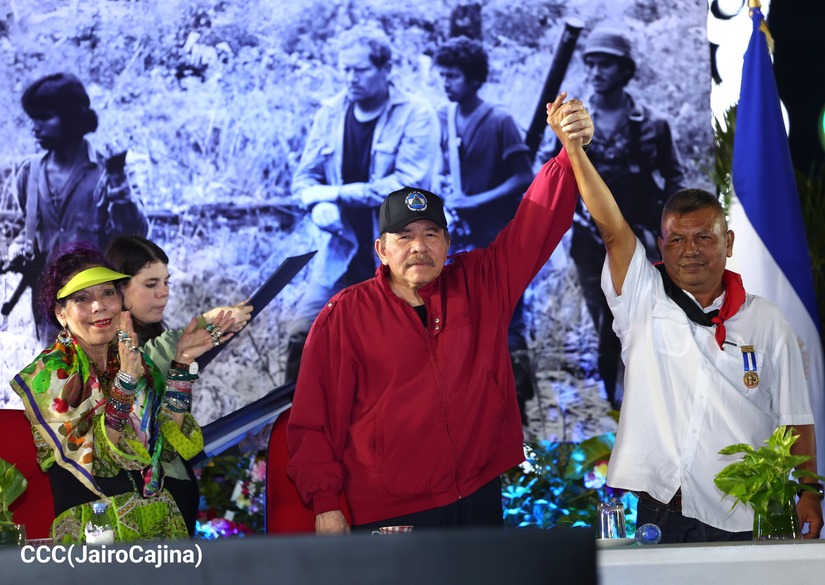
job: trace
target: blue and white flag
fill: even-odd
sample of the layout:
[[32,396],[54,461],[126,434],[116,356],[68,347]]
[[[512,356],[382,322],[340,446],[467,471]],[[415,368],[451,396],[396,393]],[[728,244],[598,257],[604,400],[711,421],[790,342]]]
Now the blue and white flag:
[[801,209],[788,142],[766,37],[762,28],[763,16],[759,8],[752,8],[753,30],[745,56],[735,128],[732,173],[735,196],[730,208],[731,228],[735,233],[734,255],[728,267],[741,273],[746,291],[766,298],[777,306],[791,325],[800,344],[817,433],[817,448],[820,474],[825,466],[825,381],[823,377],[823,352],[810,258]]

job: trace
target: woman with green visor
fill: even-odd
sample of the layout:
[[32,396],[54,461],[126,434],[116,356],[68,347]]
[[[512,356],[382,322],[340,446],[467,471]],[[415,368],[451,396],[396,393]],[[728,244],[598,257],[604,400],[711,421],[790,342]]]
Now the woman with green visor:
[[[174,360],[181,366],[170,368],[166,378],[140,349],[129,312],[123,310],[119,284],[130,277],[111,270],[100,252],[88,244],[74,243],[56,251],[41,278],[38,306],[61,329],[55,342],[44,350],[10,382],[22,399],[32,428],[40,465],[50,475],[56,517],[51,530],[54,544],[83,543],[83,529],[92,514],[92,503],[109,502],[108,513],[117,541],[182,538],[188,535],[175,498],[175,479],[165,475],[163,468],[179,456],[189,460],[203,447],[202,431],[190,413],[192,387],[197,377],[184,366],[230,336],[228,332],[216,341],[210,331],[198,328],[194,318],[181,335]],[[225,332],[234,324],[229,315],[220,315],[213,323]]]

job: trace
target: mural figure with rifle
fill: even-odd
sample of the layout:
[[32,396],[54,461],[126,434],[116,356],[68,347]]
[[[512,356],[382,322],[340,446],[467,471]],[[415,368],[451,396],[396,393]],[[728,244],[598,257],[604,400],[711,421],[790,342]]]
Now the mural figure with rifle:
[[[38,79],[24,91],[21,101],[24,110],[30,119],[33,136],[45,152],[29,156],[14,167],[13,187],[20,211],[23,215],[23,226],[9,247],[8,258],[2,259],[1,272],[15,271],[22,275],[15,292],[3,304],[0,318],[4,322],[28,286],[34,289],[50,253],[59,246],[74,241],[88,242],[100,249],[105,249],[109,242],[122,235],[147,235],[148,223],[141,206],[132,193],[125,171],[126,151],[107,158],[95,150],[84,137],[98,128],[98,119],[83,84],[72,74],[56,73]],[[55,332],[52,325],[37,312],[33,311],[39,341],[49,341]]]
[[[595,139],[587,155],[612,192],[623,214],[643,244],[649,261],[660,261],[656,242],[663,205],[668,196],[685,186],[684,170],[668,121],[637,100],[626,88],[637,70],[630,41],[622,31],[609,28],[595,28],[585,42],[584,59],[592,94],[588,99],[595,127]],[[616,408],[621,399],[615,395],[621,349],[620,343],[613,330],[613,319],[600,285],[605,256],[605,248],[598,230],[580,200],[574,219],[570,254],[576,266],[583,294],[598,336],[598,368],[608,399]]]
[[[488,246],[514,216],[524,192],[532,180],[532,159],[517,124],[511,115],[501,107],[484,101],[478,94],[489,73],[489,59],[481,41],[460,36],[447,40],[435,53],[434,62],[442,79],[445,93],[450,102],[439,111],[442,133],[443,171],[441,189],[452,220],[451,238],[456,253]],[[524,402],[534,395],[533,373],[528,356],[524,330],[524,303],[520,299],[512,318],[508,335],[508,343],[516,381],[517,395],[524,424]]]
[[[532,163],[546,126],[544,105],[557,94],[580,29],[576,23],[571,23],[565,29],[537,109],[537,129],[527,135],[532,144],[527,143],[512,116],[501,107],[484,101],[479,95],[479,90],[486,81],[489,71],[489,57],[481,41],[461,36],[448,39],[435,53],[434,62],[442,79],[445,93],[450,103],[439,111],[442,131],[443,172],[441,190],[452,219],[451,236],[454,251],[465,251],[488,246],[513,218],[524,193],[532,180]],[[521,299],[514,310],[508,334],[508,341],[522,420],[526,425],[525,402],[535,395],[535,381],[524,330],[524,305]]]

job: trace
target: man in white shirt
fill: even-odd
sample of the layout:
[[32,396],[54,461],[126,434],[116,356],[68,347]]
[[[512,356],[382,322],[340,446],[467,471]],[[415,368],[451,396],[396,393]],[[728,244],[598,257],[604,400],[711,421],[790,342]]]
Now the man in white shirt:
[[[659,243],[664,265],[654,266],[647,261],[644,248],[629,226],[605,184],[585,154],[576,152],[571,161],[583,199],[602,236],[608,254],[601,283],[615,320],[614,328],[622,343],[622,357],[626,366],[625,391],[615,446],[609,464],[608,485],[636,492],[640,497],[636,523],[655,523],[662,529],[662,542],[696,542],[752,539],[753,512],[749,507],[733,505],[713,483],[714,475],[738,457],[718,455],[721,448],[738,442],[758,447],[780,425],[792,425],[799,438],[793,448],[794,454],[812,456],[801,468],[816,471],[815,432],[797,339],[781,313],[765,299],[745,293],[739,275],[725,269],[726,259],[732,255],[734,235],[727,227],[723,210],[714,195],[697,189],[679,190],[664,206]],[[824,522],[817,493],[805,491],[798,501],[800,523],[807,526],[806,538],[818,538]]]

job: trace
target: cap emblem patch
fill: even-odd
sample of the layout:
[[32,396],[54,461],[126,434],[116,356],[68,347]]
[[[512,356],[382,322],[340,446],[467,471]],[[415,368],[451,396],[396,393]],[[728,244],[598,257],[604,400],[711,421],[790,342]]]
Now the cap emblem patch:
[[410,211],[419,212],[425,211],[428,205],[426,197],[420,192],[413,191],[406,196],[405,201],[406,206]]

